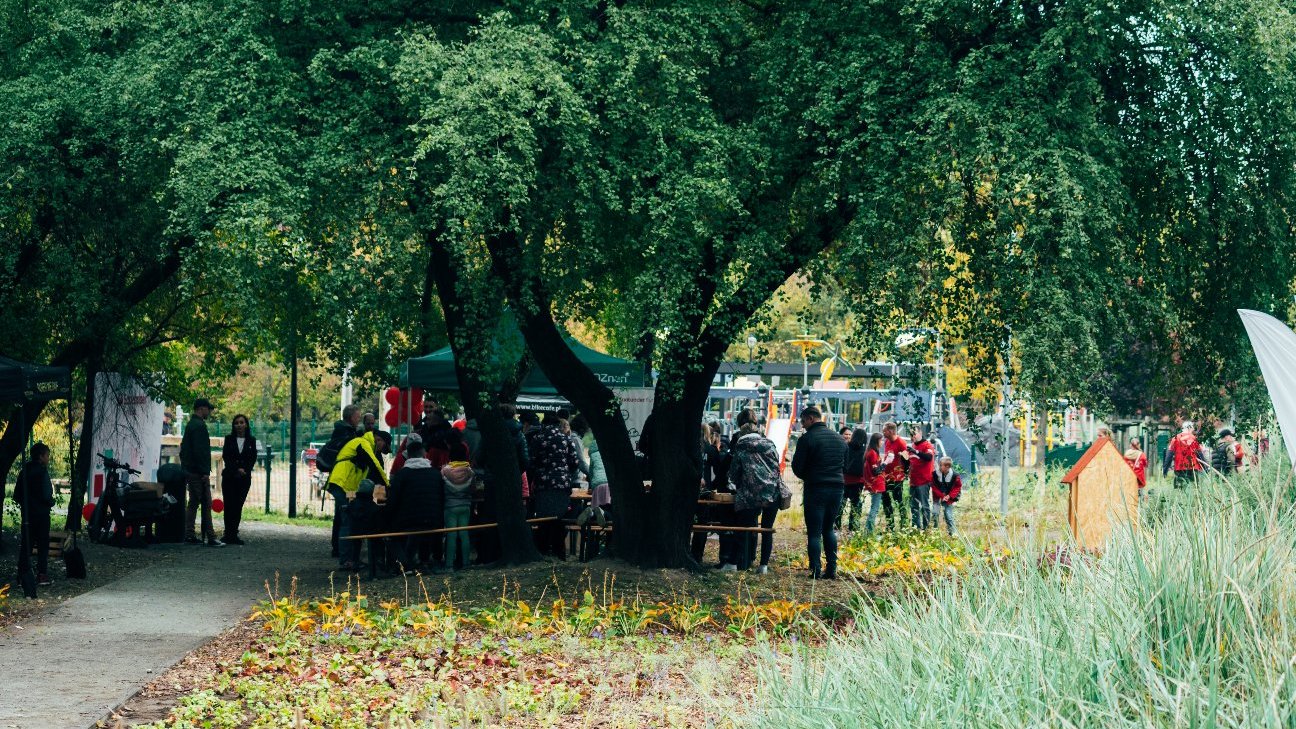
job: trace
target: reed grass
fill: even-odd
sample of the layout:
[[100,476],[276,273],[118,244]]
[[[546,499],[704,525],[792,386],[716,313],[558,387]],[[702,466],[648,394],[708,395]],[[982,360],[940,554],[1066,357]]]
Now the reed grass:
[[916,585],[885,600],[859,600],[854,631],[828,636],[826,645],[761,662],[759,701],[749,725],[775,727],[1296,727],[1296,518],[1291,471],[1285,456],[1277,453],[1252,472],[1202,481],[1190,492],[1172,492],[1147,509],[1141,530],[1121,529],[1101,556],[1045,550],[1044,544],[1016,544],[1009,558],[976,562],[962,577]]

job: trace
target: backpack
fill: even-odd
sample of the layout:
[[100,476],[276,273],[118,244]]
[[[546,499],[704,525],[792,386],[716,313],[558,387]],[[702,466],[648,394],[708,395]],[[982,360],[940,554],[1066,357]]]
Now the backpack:
[[1220,443],[1216,448],[1212,454],[1212,467],[1222,474],[1227,474],[1233,471],[1235,459],[1235,450],[1232,443]]
[[316,455],[316,465],[319,470],[325,472],[331,472],[336,465],[338,455],[342,449],[350,440],[354,439],[355,435],[349,435],[346,437],[332,439],[320,449]]

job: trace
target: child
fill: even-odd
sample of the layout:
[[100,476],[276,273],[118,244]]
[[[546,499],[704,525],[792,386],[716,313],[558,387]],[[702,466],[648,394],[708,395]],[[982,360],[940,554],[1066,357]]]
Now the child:
[[956,533],[954,518],[954,503],[958,501],[961,493],[962,485],[960,476],[952,470],[953,462],[949,457],[940,458],[938,471],[934,474],[932,484],[932,493],[935,503],[935,516],[934,525],[938,525],[939,520],[943,516],[948,533],[952,536]]
[[[466,445],[460,441],[450,445],[450,462],[440,470],[444,484],[444,522],[446,528],[464,527],[468,525],[471,514],[473,490],[476,482],[476,475],[469,462],[469,455]],[[457,569],[456,560],[460,557],[465,567],[470,561],[469,534],[461,530],[447,533],[446,550],[446,567]]]

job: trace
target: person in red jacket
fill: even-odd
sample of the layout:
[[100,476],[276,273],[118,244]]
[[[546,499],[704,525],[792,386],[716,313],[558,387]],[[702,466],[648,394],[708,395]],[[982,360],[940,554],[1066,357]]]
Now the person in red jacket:
[[909,456],[909,498],[911,522],[914,528],[924,530],[932,527],[931,510],[931,489],[935,465],[935,447],[925,437],[922,426],[913,426],[910,431],[913,439],[907,449]]
[[[887,483],[883,472],[885,467],[882,461],[882,452],[883,434],[874,432],[869,439],[864,459],[863,481],[863,487],[870,495],[870,504],[869,511],[866,521],[866,531],[871,534],[875,527],[879,508],[883,505],[887,490]],[[895,524],[892,520],[892,507],[889,500],[885,500],[886,514],[889,524]]]
[[1135,474],[1139,492],[1139,501],[1145,501],[1146,471],[1148,460],[1146,455],[1141,449],[1141,444],[1139,438],[1132,438],[1129,447],[1124,454],[1124,458]]
[[[894,512],[902,507],[902,493],[908,467],[907,443],[898,435],[898,426],[894,421],[884,424],[882,432],[884,439],[882,458],[886,488],[882,497],[882,504],[889,527],[896,530],[897,524]],[[903,521],[902,514],[899,521]]]
[[1190,421],[1185,421],[1182,425],[1180,434],[1170,440],[1163,467],[1163,474],[1173,468],[1175,475],[1173,484],[1175,488],[1183,488],[1194,483],[1197,477],[1203,469],[1204,454],[1202,445],[1195,436],[1195,425]]
[[953,460],[948,457],[942,457],[939,462],[939,468],[934,474],[931,488],[933,498],[935,502],[935,516],[933,527],[943,517],[948,532],[952,537],[956,532],[954,517],[954,505],[958,500],[961,494],[962,485],[961,478],[953,469]]

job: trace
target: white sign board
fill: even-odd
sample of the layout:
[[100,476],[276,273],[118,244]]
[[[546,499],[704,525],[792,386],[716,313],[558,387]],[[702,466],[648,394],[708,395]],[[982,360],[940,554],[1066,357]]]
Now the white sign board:
[[[139,480],[155,481],[160,460],[162,427],[165,409],[163,403],[153,400],[135,379],[115,373],[100,373],[96,376],[94,418],[92,430],[93,453],[107,455],[140,471]],[[90,483],[87,493],[87,503],[93,503],[101,493],[105,476],[100,458],[94,457]]]
[[621,404],[621,413],[626,425],[632,447],[637,444],[641,436],[644,424],[653,409],[655,394],[655,388],[644,387],[642,388],[617,388],[613,390]]

